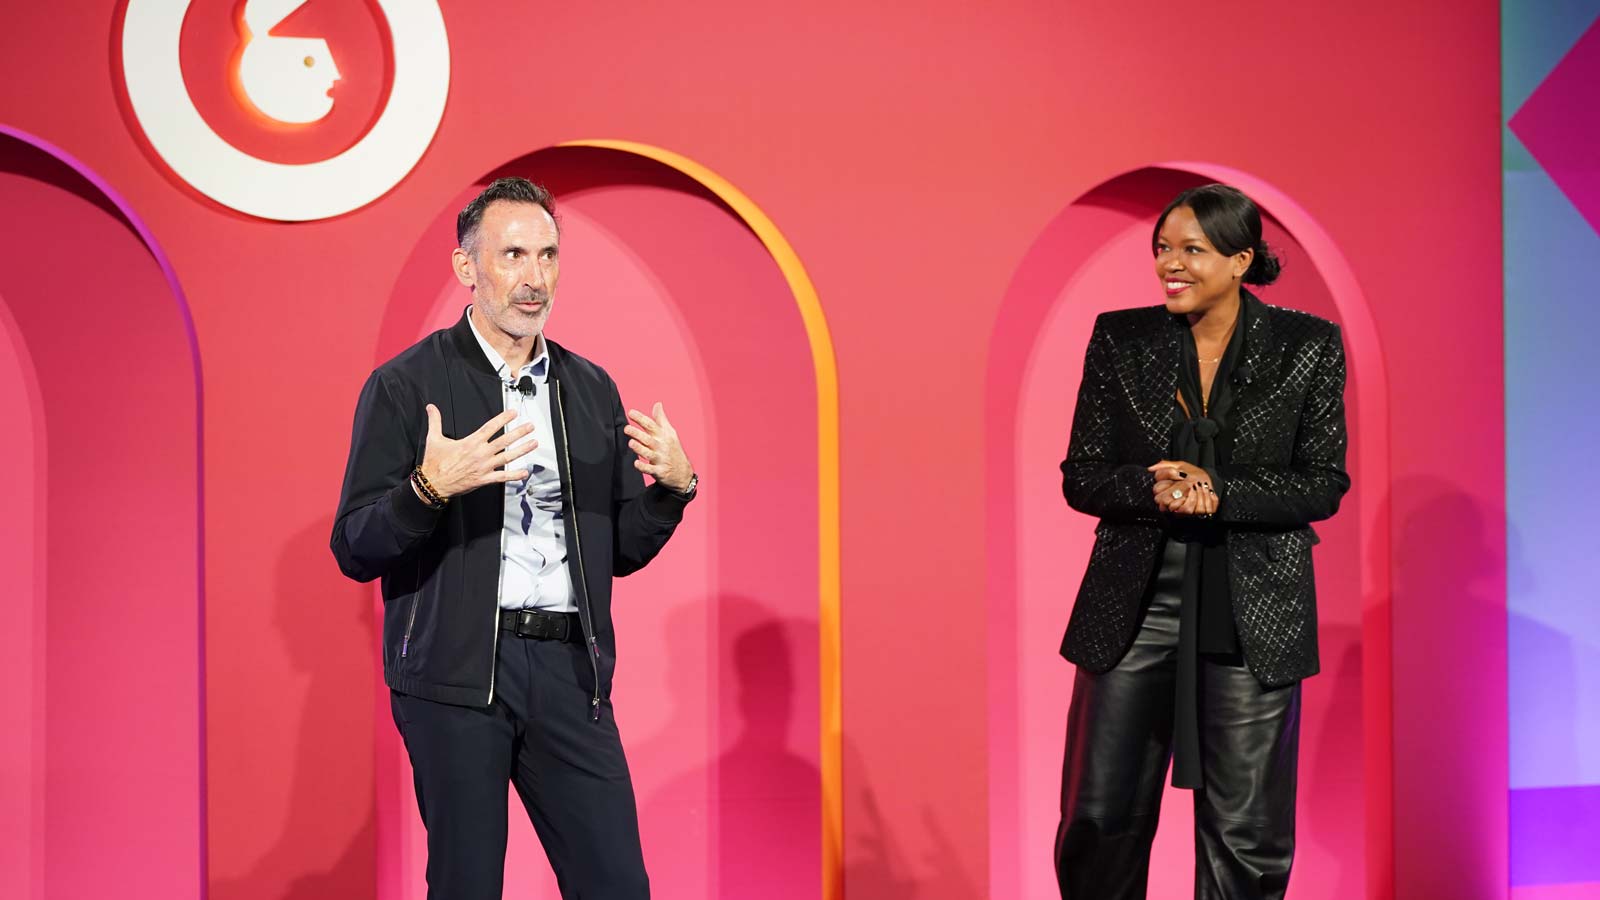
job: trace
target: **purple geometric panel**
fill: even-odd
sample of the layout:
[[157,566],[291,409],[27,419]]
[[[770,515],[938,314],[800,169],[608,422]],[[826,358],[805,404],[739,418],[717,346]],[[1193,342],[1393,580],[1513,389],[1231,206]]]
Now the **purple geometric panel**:
[[1600,19],[1596,20],[1510,120],[1509,127],[1596,232],[1600,232],[1600,98],[1595,97],[1600,81]]
[[1516,837],[1511,846],[1510,879],[1513,886],[1583,882],[1600,882],[1600,854],[1595,853],[1600,832],[1600,785],[1579,785],[1566,787],[1511,790],[1509,794],[1510,831]]

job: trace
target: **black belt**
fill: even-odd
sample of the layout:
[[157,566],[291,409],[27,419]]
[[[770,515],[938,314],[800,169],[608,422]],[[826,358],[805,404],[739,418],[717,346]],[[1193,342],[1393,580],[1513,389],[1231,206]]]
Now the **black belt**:
[[511,632],[521,637],[545,640],[552,640],[582,644],[584,640],[581,622],[577,613],[553,613],[530,609],[502,610],[499,615],[499,626],[501,630]]

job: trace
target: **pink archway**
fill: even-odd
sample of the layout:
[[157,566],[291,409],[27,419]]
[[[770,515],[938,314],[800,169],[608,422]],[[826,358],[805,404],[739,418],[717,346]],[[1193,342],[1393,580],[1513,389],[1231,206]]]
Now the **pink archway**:
[[[403,269],[379,337],[376,358],[384,360],[423,334],[454,322],[469,299],[447,269],[456,211],[492,177],[517,173],[543,182],[555,192],[563,220],[563,275],[549,336],[606,366],[631,406],[665,402],[708,488],[667,550],[648,569],[617,583],[614,606],[620,653],[614,700],[631,761],[651,881],[664,896],[817,898],[829,880],[823,847],[825,747],[822,653],[826,640],[825,510],[822,505],[824,383],[815,365],[815,335],[764,237],[720,196],[683,171],[635,152],[572,145],[537,151],[486,174],[445,203]],[[377,752],[379,897],[397,900],[422,896],[423,835],[414,808],[408,765],[388,720],[387,695],[380,689],[375,738]],[[507,895],[556,896],[536,840],[513,799]]]
[[4,662],[6,739],[0,743],[0,769],[7,773],[0,817],[9,829],[0,849],[0,895],[22,897],[61,896],[202,897],[205,893],[204,746],[200,365],[187,305],[172,267],[144,224],[106,182],[70,155],[34,136],[0,125],[0,309],[0,415],[7,423],[8,500],[18,500],[0,544],[6,622],[14,623]]
[[[1297,890],[1306,896],[1387,898],[1392,880],[1392,794],[1388,538],[1384,499],[1388,482],[1387,386],[1376,331],[1358,283],[1337,247],[1306,211],[1260,178],[1212,164],[1179,162],[1144,167],[1110,178],[1069,205],[1043,231],[1015,273],[991,337],[985,411],[989,580],[991,896],[1042,896],[1055,888],[1048,858],[1057,815],[1061,749],[1073,668],[1055,654],[1092,541],[1092,522],[1068,510],[1060,496],[1058,463],[1065,450],[1082,358],[1095,315],[1106,310],[1161,302],[1148,278],[1150,222],[1177,190],[1210,180],[1234,184],[1256,199],[1268,215],[1267,238],[1284,251],[1284,280],[1263,292],[1265,301],[1311,311],[1341,323],[1352,370],[1347,395],[1353,442],[1349,459],[1355,486],[1339,517],[1318,526],[1326,541],[1317,550],[1324,673],[1307,682],[1302,737],[1300,847],[1296,862]],[[1168,790],[1152,868],[1152,895],[1186,892],[1192,877],[1189,796]]]

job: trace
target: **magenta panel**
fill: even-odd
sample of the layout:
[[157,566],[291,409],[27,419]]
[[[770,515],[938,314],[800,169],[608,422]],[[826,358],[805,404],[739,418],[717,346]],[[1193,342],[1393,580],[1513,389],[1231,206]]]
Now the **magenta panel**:
[[1550,885],[1527,885],[1510,888],[1509,900],[1600,900],[1600,882],[1586,882]]
[[1600,231],[1600,165],[1596,164],[1592,149],[1600,139],[1600,108],[1593,100],[1594,85],[1600,81],[1600,19],[1595,20],[1510,119],[1508,125],[1594,230]]

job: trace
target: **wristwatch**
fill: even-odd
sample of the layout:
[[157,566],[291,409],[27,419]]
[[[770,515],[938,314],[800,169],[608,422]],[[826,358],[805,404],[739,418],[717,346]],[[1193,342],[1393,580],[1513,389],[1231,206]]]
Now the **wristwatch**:
[[691,475],[691,479],[687,487],[681,492],[672,492],[674,496],[685,502],[688,502],[694,499],[696,495],[699,481],[698,474],[696,473]]

